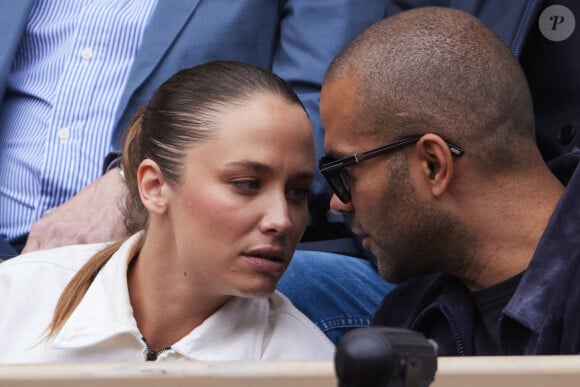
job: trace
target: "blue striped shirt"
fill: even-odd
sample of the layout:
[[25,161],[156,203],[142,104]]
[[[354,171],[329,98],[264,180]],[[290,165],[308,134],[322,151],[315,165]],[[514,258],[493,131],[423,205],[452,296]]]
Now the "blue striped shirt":
[[37,0],[30,14],[26,29],[13,62],[5,96],[0,112],[0,233],[13,240],[27,234],[33,222],[42,216],[44,211],[61,204],[99,176],[105,155],[109,152],[116,110],[150,16],[157,0]]

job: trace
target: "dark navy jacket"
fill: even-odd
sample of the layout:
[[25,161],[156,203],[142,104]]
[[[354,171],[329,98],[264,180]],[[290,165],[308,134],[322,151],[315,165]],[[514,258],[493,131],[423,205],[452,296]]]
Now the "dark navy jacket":
[[[565,156],[566,161],[557,166],[556,175],[565,182],[567,172],[574,171],[539,243],[535,253],[514,294],[503,311],[501,323],[501,347],[505,355],[534,354],[573,354],[580,351],[580,167],[576,167],[580,160],[580,152]],[[375,315],[372,325],[401,327],[421,332],[438,343],[438,354],[446,356],[473,355],[472,340],[475,310],[468,289],[456,278],[441,273],[406,281],[386,296]]]

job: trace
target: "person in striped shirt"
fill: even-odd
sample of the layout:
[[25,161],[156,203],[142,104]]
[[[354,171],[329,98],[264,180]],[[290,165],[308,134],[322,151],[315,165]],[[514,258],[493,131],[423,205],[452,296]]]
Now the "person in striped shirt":
[[[118,204],[125,193],[118,168],[109,168],[109,173],[103,173],[121,149],[122,136],[133,114],[147,102],[156,88],[178,70],[214,60],[228,59],[249,63],[272,71],[290,83],[307,109],[314,132],[317,156],[321,156],[323,131],[318,112],[318,100],[321,80],[328,64],[334,55],[366,26],[384,16],[385,0],[339,0],[316,2],[309,0],[142,0],[62,0],[56,1],[22,0],[0,3],[0,25],[4,26],[0,39],[0,120],[0,259],[31,251],[65,245],[106,241],[118,238],[125,230]],[[280,284],[295,304],[335,341],[350,328],[369,325],[372,314],[390,286],[382,280],[370,261],[312,252],[300,252]],[[312,237],[314,228],[327,238],[334,238],[336,227],[326,229],[326,210],[330,193],[321,176],[317,174],[309,197],[310,221],[305,235]],[[338,287],[336,278],[343,278],[350,288]]]

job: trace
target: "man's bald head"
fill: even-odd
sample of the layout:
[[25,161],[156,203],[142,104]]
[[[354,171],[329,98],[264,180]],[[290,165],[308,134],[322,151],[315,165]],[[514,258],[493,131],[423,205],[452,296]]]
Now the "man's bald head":
[[371,128],[380,140],[389,141],[406,135],[433,132],[465,148],[484,170],[497,172],[506,168],[517,168],[526,163],[524,151],[535,144],[533,111],[531,97],[523,71],[507,46],[476,18],[464,12],[448,8],[424,7],[400,13],[376,23],[363,32],[337,56],[329,68],[324,83],[340,80],[354,80],[357,89],[357,110],[366,122],[365,128]]

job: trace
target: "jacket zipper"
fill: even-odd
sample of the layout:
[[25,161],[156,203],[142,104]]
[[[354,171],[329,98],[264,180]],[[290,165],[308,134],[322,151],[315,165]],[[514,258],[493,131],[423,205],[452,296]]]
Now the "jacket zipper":
[[440,309],[441,311],[448,321],[452,334],[454,338],[457,349],[458,355],[465,356],[465,351],[463,341],[458,327],[453,317],[450,309],[445,305],[441,305]]

